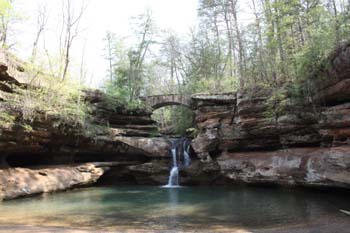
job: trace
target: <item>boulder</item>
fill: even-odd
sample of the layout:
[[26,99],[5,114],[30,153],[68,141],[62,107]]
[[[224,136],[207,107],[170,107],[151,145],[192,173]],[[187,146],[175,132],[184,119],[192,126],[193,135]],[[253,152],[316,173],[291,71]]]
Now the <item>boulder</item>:
[[150,158],[170,158],[171,145],[170,143],[167,139],[163,138],[152,138],[130,137],[115,137],[114,140],[117,141],[121,142],[139,150],[143,151],[145,155],[146,156]]
[[42,193],[61,191],[76,187],[90,185],[96,182],[103,174],[106,168],[98,168],[91,164],[84,164],[76,166],[70,166],[54,167],[42,169],[14,168],[4,169],[0,170],[0,200],[5,200]]
[[129,173],[129,174],[133,176],[136,181],[137,184],[160,185],[165,185],[168,183],[168,179],[170,170],[170,165],[169,161],[163,160],[152,160],[154,161],[138,165],[133,165],[128,167]]
[[200,185],[217,184],[221,182],[223,177],[221,173],[220,172],[220,168],[218,164],[218,163],[211,161],[213,162],[204,162],[204,163],[198,160],[194,160],[189,166],[180,170],[180,182],[181,184],[190,185]]

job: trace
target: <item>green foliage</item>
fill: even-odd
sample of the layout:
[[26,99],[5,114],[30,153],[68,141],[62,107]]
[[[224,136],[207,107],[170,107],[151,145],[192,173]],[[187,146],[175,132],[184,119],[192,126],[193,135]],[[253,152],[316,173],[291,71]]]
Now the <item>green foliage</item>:
[[277,120],[279,116],[283,115],[285,111],[285,107],[286,107],[288,102],[287,93],[286,89],[278,89],[274,91],[267,100],[266,103],[268,107],[266,112],[265,113],[266,117],[272,118],[275,120]]
[[5,48],[9,47],[10,43],[8,40],[10,36],[12,27],[14,23],[19,21],[23,19],[23,17],[17,11],[14,7],[14,1],[12,0],[0,0],[0,19],[1,17],[0,24],[0,42],[2,47]]
[[188,134],[187,130],[191,128],[193,128],[194,120],[194,116],[192,110],[189,109],[185,107],[177,106],[167,106],[169,107],[164,107],[157,110],[153,112],[152,118],[156,121],[157,121],[161,129],[171,134],[184,136]]
[[199,133],[198,129],[196,128],[190,128],[186,129],[186,135],[187,137],[196,138]]
[[223,93],[236,91],[240,88],[239,87],[238,79],[234,77],[223,77],[218,80],[214,79],[212,75],[207,77],[199,77],[195,79],[190,79],[183,88],[185,93],[211,93],[209,94]]
[[15,105],[21,107],[23,120],[33,122],[38,115],[38,113],[45,113],[46,116],[50,116],[58,119],[59,124],[68,124],[74,127],[84,125],[89,109],[82,99],[81,87],[74,83],[66,81],[67,82],[58,82],[50,77],[46,77],[46,80],[50,85],[38,88],[37,87],[24,89],[20,88],[16,88],[17,97],[10,101]]
[[127,110],[133,110],[137,109],[144,108],[146,107],[140,99],[134,99],[130,101],[129,97],[130,97],[128,90],[128,89],[124,87],[120,87],[117,82],[111,82],[107,81],[106,84],[105,89],[106,95],[107,97],[105,102],[107,106],[108,109],[113,110],[117,109],[118,108],[124,108]]
[[10,10],[12,10],[12,6],[11,1],[7,0],[0,0],[0,15],[8,16],[6,15],[8,15]]
[[[294,0],[288,1],[266,0],[262,1],[252,0],[252,12],[255,16],[255,21],[245,26],[235,24],[235,18],[240,15],[239,9],[240,5],[240,0],[233,6],[227,5],[232,1],[210,0],[201,0],[199,9],[200,21],[200,29],[190,44],[189,55],[192,69],[189,84],[195,87],[206,88],[199,80],[205,80],[206,75],[212,82],[209,86],[215,86],[214,81],[218,76],[220,81],[231,76],[227,69],[233,64],[234,74],[244,74],[231,79],[244,79],[239,83],[244,83],[244,88],[253,89],[257,87],[265,87],[277,89],[284,89],[289,92],[297,92],[297,98],[301,95],[308,96],[314,82],[309,82],[309,78],[322,80],[321,72],[327,64],[327,54],[341,43],[350,39],[350,20],[349,16],[350,4],[343,1],[332,0],[324,2],[320,1]],[[232,44],[236,49],[231,53],[232,37],[236,41]],[[220,87],[216,89],[220,91],[225,88]],[[227,60],[220,58],[227,56]],[[233,28],[226,26],[231,24]]]
[[128,90],[126,88],[120,87],[114,82],[107,81],[105,87],[105,91],[107,96],[106,103],[108,108],[112,110],[116,108],[117,107],[119,107],[127,105],[128,101],[128,96],[127,92]]
[[21,126],[26,133],[34,132],[33,131],[33,129],[31,125],[26,123],[22,123],[24,124],[21,124]]
[[112,98],[116,98],[126,106],[132,108],[138,107],[140,103],[139,98],[144,90],[145,89],[146,57],[149,52],[150,45],[154,43],[152,38],[154,34],[155,28],[153,20],[149,12],[146,13],[139,16],[135,22],[136,29],[134,33],[137,43],[129,48],[125,48],[123,41],[118,39],[113,33],[108,32],[105,39],[106,45],[106,54],[105,58],[109,63],[109,67],[108,71],[109,75],[109,80],[106,84],[105,88],[107,92]]
[[16,116],[9,114],[11,113],[4,112],[0,112],[0,124],[1,128],[12,128],[14,126],[16,118]]
[[[12,107],[19,112],[19,123],[26,132],[31,132],[33,123],[36,121],[45,120],[45,118],[51,122],[55,128],[58,128],[61,132],[66,133],[72,132],[79,133],[83,135],[90,136],[94,134],[94,127],[98,127],[93,122],[94,120],[91,114],[91,106],[85,102],[82,90],[84,87],[72,81],[61,81],[54,77],[47,75],[42,72],[34,71],[33,66],[29,66],[26,70],[28,76],[32,78],[35,72],[37,81],[40,80],[41,86],[37,85],[33,86],[29,85],[25,87],[19,86],[13,86],[14,93],[6,99],[6,102],[10,103]],[[14,119],[9,117],[4,114],[1,119],[13,122]]]
[[181,135],[185,135],[188,128],[192,128],[193,126],[194,119],[192,110],[188,109],[183,107],[184,108],[177,108],[179,109],[174,108],[172,115],[172,120],[175,124],[175,133]]

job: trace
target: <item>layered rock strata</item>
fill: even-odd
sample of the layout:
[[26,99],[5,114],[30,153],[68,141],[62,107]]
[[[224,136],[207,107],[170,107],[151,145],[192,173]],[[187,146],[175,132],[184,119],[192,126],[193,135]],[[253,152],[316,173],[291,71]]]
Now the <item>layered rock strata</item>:
[[[249,183],[350,188],[349,170],[350,146],[350,91],[348,83],[350,82],[350,45],[346,44],[329,57],[329,65],[315,74],[312,80],[312,101],[296,101],[287,98],[283,102],[271,103],[271,90],[261,90],[213,95],[202,94],[194,95],[189,102],[196,116],[195,120],[199,131],[198,136],[192,141],[192,165],[180,170],[180,183],[189,185],[204,184],[222,184]],[[101,162],[111,167],[99,181],[104,184],[163,184],[167,182],[170,166],[170,145],[167,139],[159,137],[155,123],[151,118],[151,112],[143,110],[110,109],[106,103],[104,94],[100,92],[85,90],[85,99],[93,106],[96,125],[105,126],[92,137],[84,136],[72,131],[64,134],[60,128],[55,127],[55,119],[45,116],[37,118],[32,124],[32,130],[27,130],[18,123],[11,127],[1,124],[0,145],[0,164],[4,167],[29,167],[59,165],[93,162]],[[3,101],[12,92],[8,85],[2,85],[0,89],[0,108],[3,113],[17,111]],[[5,65],[0,65],[0,79],[12,85],[21,85],[9,74]]]
[[312,104],[305,100],[304,103],[297,102],[287,99],[282,103],[271,105],[270,99],[272,91],[260,90],[248,93],[233,93],[218,95],[193,95],[192,100],[196,115],[196,122],[199,129],[199,135],[191,144],[203,163],[210,163],[218,165],[217,174],[221,174],[230,182],[259,183],[267,183],[289,185],[322,186],[350,188],[350,85],[350,45],[346,44],[338,49],[330,56],[328,68],[318,72],[319,79],[313,80],[314,94]]
[[[142,164],[157,163],[161,161],[166,170],[170,164],[170,145],[168,140],[160,137],[156,124],[151,118],[151,112],[142,109],[134,110],[127,110],[123,108],[112,108],[107,105],[106,97],[102,92],[94,90],[86,90],[84,94],[85,100],[92,108],[93,124],[95,132],[90,135],[82,134],[80,130],[68,125],[62,125],[57,117],[46,113],[37,113],[35,119],[26,126],[22,119],[23,111],[13,106],[8,100],[12,98],[14,86],[26,88],[26,84],[22,84],[10,74],[9,64],[3,63],[0,68],[0,173],[1,187],[7,187],[12,182],[4,182],[8,179],[13,180],[22,177],[33,177],[24,189],[20,186],[13,186],[9,194],[4,194],[4,200],[9,196],[14,197],[36,193],[51,189],[44,186],[39,183],[45,179],[37,179],[36,176],[40,177],[37,172],[38,167],[42,168],[55,166],[59,166],[65,176],[64,184],[57,188],[52,184],[52,190],[61,190],[75,186],[75,179],[77,184],[86,182],[75,178],[79,173],[70,167],[83,163],[105,162],[106,166],[112,165],[103,177],[102,182],[107,183],[122,183],[126,181],[130,183],[139,183],[135,177],[140,174],[134,170],[135,166],[145,166]],[[97,175],[95,179],[90,179],[88,183],[97,182]],[[39,190],[30,190],[29,186],[37,187]],[[52,170],[57,176],[59,170]],[[16,72],[23,72],[22,68]],[[17,195],[15,188],[19,189]]]

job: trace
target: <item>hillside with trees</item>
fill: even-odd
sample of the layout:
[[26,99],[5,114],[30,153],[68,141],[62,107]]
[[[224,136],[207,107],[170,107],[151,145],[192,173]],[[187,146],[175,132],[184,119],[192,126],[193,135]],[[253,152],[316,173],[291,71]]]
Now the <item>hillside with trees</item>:
[[[350,30],[349,3],[335,0],[316,0],[290,1],[268,0],[261,1],[253,0],[247,2],[235,0],[200,0],[198,4],[198,23],[188,30],[188,34],[184,37],[173,31],[158,27],[149,9],[131,20],[131,35],[126,39],[121,37],[117,32],[109,31],[102,35],[105,47],[102,53],[108,68],[104,74],[98,74],[97,79],[106,81],[100,87],[120,104],[133,108],[141,105],[139,97],[161,94],[221,93],[241,91],[251,91],[262,88],[272,89],[270,102],[290,96],[311,100],[313,88],[313,80],[321,80],[318,71],[327,65],[327,57],[335,48],[349,41]],[[74,82],[81,86],[86,84],[89,74],[87,69],[83,50],[81,58],[77,60],[71,53],[78,37],[84,29],[80,24],[89,5],[89,1],[82,1],[77,5],[70,0],[62,1],[57,17],[48,14],[48,4],[38,5],[36,14],[28,16],[18,8],[20,1],[1,0],[1,34],[0,39],[2,47],[15,53],[17,46],[21,39],[16,37],[16,26],[29,17],[36,22],[36,30],[32,32],[32,50],[25,66],[32,73],[22,81],[42,85],[47,81],[41,80],[48,76],[58,83]],[[185,129],[192,126],[192,115],[186,109],[169,107],[155,112],[154,117],[162,125],[183,134]],[[57,36],[55,44],[56,52],[47,48],[47,35],[53,31]],[[53,30],[48,27],[49,20],[60,26]],[[174,126],[179,120],[182,124]]]

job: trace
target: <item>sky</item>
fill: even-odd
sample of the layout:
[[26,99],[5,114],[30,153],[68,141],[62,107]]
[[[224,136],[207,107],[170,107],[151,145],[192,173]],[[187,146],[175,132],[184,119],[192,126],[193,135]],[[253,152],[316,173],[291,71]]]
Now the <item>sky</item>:
[[[72,68],[79,66],[76,62],[81,60],[82,52],[85,51],[85,62],[88,72],[87,85],[96,87],[100,86],[103,81],[108,63],[103,59],[104,38],[107,30],[114,32],[119,36],[127,39],[132,32],[130,26],[131,18],[141,14],[150,9],[157,26],[162,29],[170,30],[184,35],[188,33],[191,26],[195,25],[197,16],[198,0],[89,0],[89,5],[83,16],[80,27],[82,31],[73,44],[72,56],[76,63],[72,63]],[[29,56],[34,39],[35,33],[35,15],[39,6],[45,5],[49,16],[47,27],[46,42],[48,48],[54,50],[57,45],[57,20],[61,7],[61,0],[18,0],[17,10],[23,15],[24,20],[18,24],[15,32],[17,39],[20,38],[19,43],[16,47],[17,53],[21,58],[25,59]],[[78,10],[82,0],[71,0],[75,5]]]

